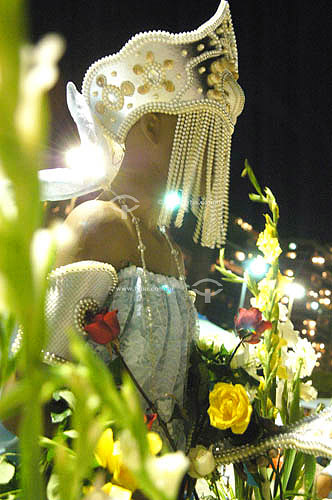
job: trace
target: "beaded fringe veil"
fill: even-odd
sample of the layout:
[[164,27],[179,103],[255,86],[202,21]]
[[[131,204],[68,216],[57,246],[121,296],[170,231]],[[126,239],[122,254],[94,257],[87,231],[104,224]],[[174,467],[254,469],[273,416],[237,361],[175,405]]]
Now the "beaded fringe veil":
[[[228,202],[231,138],[233,131],[230,126],[220,115],[209,110],[179,114],[176,127],[167,180],[166,193],[181,191],[182,195],[179,209],[175,221],[175,227],[182,227],[184,215],[190,208],[197,218],[193,240],[197,243],[199,240],[201,245],[211,248],[219,247],[225,243],[228,223]],[[173,213],[163,205],[159,217],[158,225],[168,227]]]

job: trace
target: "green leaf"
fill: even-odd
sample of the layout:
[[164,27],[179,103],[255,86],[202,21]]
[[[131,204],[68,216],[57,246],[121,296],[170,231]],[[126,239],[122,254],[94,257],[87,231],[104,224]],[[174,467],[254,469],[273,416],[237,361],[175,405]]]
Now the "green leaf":
[[296,455],[296,451],[294,450],[286,450],[285,453],[284,458],[284,462],[283,467],[281,473],[281,481],[283,490],[285,491],[287,486],[288,482],[293,466]]
[[287,489],[291,489],[292,490],[296,489],[296,485],[300,483],[301,484],[303,484],[299,480],[303,474],[304,453],[298,452],[297,451],[294,461],[290,476],[287,485]]
[[206,400],[208,392],[209,376],[209,372],[206,364],[204,363],[199,363],[199,369],[200,381],[198,389],[198,400],[201,404],[202,403]]
[[[243,279],[238,277],[237,278],[233,277],[229,277],[231,278],[222,278],[221,277],[222,281],[235,283],[243,283]],[[216,269],[221,272],[220,269],[219,270],[217,266],[216,265]],[[236,276],[235,274],[234,276]]]
[[289,424],[288,407],[288,390],[287,386],[288,384],[287,380],[285,380],[283,389],[281,403],[282,401],[282,407],[280,412],[281,414],[282,421],[284,425],[288,425]]
[[305,490],[306,494],[310,494],[314,481],[316,469],[316,460],[314,456],[310,455],[304,454],[304,468]]
[[216,266],[216,270],[218,270],[222,275],[226,277],[226,278],[222,278],[226,281],[230,281],[234,282],[243,283],[244,280],[245,279],[227,270],[224,264],[224,253],[225,249],[221,249],[219,255],[219,262],[220,262],[219,266]]
[[247,286],[251,293],[255,296],[259,295],[259,291],[257,283],[254,279],[249,273],[245,273],[245,278],[247,282]]
[[51,412],[51,419],[52,423],[60,423],[62,422],[72,415],[72,410],[69,408],[67,408],[64,412],[60,413],[57,413]]
[[14,476],[15,472],[15,466],[10,463],[5,461],[6,460],[2,460],[0,463],[0,484],[8,484]]
[[272,204],[272,203],[276,203],[276,201],[275,197],[270,189],[271,188],[265,187],[265,191],[268,202]]
[[234,282],[239,283],[243,283],[245,279],[227,270],[224,264],[224,253],[225,249],[221,249],[219,255],[219,259],[220,265],[216,267],[216,271],[217,270],[224,276],[223,280],[226,281]]
[[0,419],[4,420],[14,415],[22,405],[28,401],[27,386],[26,380],[21,380],[21,381],[16,382],[14,386],[5,394],[1,396],[0,405]]
[[67,430],[62,433],[67,437],[71,439],[76,439],[78,436],[78,434],[76,430],[72,429],[68,430]]
[[53,399],[55,399],[55,401],[59,401],[61,399],[65,400],[68,404],[71,409],[75,409],[75,397],[73,393],[71,391],[67,390],[61,390],[59,391],[55,391],[53,395]]
[[254,193],[250,193],[249,195],[249,199],[254,202],[264,203],[267,201],[259,195],[258,195]]
[[269,214],[265,214],[266,223],[274,228],[275,228],[275,224],[271,218]]
[[250,165],[247,159],[245,159],[245,168],[242,173],[241,176],[243,177],[247,174],[251,183],[261,197],[262,198],[266,200],[263,194],[262,190]]
[[300,419],[302,415],[301,409],[300,406],[300,379],[298,375],[295,381],[294,380],[293,389],[293,396],[292,401],[290,406],[289,417],[289,422],[290,424],[294,423]]

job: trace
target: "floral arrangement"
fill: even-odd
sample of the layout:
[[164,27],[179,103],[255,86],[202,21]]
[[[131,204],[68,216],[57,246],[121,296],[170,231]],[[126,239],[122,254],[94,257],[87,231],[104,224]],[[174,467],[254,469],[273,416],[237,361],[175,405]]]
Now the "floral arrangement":
[[[206,446],[205,453],[218,435],[211,432],[211,426],[221,431],[220,442],[226,439],[233,444],[255,443],[260,438],[277,431],[274,422],[278,418],[280,424],[288,425],[296,422],[304,415],[300,406],[300,398],[308,400],[318,396],[309,378],[315,365],[317,356],[310,342],[300,337],[289,318],[291,310],[279,302],[291,280],[280,273],[278,260],[281,250],[278,239],[279,207],[269,187],[262,190],[247,161],[242,176],[248,176],[256,192],[249,195],[251,200],[267,205],[270,212],[265,214],[265,227],[257,239],[257,247],[268,267],[266,275],[257,281],[246,271],[243,277],[226,270],[223,251],[220,252],[220,264],[217,268],[225,280],[246,286],[252,294],[250,309],[240,308],[234,319],[234,330],[225,335],[198,336],[195,369],[196,384],[201,386],[204,381],[208,390],[196,404],[198,408],[205,404],[206,411],[199,435],[194,436],[197,442]],[[258,456],[253,460],[234,465],[234,486],[227,485],[217,469],[211,470],[209,475],[203,474],[216,498],[253,498],[282,498],[296,496],[301,489],[303,494],[312,497],[314,484],[315,458],[293,450],[270,449],[265,456]]]

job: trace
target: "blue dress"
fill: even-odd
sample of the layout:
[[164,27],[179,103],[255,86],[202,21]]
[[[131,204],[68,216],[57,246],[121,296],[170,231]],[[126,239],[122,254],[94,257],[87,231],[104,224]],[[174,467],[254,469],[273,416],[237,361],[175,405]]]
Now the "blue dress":
[[[170,422],[176,402],[183,409],[185,402],[185,393],[191,344],[193,338],[198,328],[198,316],[192,301],[182,281],[176,278],[146,271],[147,281],[147,287],[144,287],[143,268],[131,265],[118,272],[118,285],[112,294],[109,310],[118,309],[118,317],[121,329],[119,338],[120,342],[120,350],[126,362],[150,400],[156,405],[160,416],[165,422]],[[184,448],[184,440],[182,422],[173,420],[169,429],[180,448]],[[92,340],[88,341],[105,361],[109,363],[109,356],[106,348],[96,344]],[[151,329],[148,323],[146,311],[146,304],[150,305],[152,313]],[[146,403],[142,400],[143,410]]]

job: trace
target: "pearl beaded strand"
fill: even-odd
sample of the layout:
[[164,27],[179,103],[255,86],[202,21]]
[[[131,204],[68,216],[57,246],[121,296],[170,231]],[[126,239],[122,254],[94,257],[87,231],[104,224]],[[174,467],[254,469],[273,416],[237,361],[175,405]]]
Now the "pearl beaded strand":
[[[225,243],[228,218],[228,196],[230,152],[230,141],[233,129],[223,118],[212,110],[206,109],[201,111],[197,110],[179,115],[175,132],[167,181],[166,192],[183,190],[179,209],[175,219],[175,227],[182,227],[184,215],[188,210],[191,202],[191,211],[197,216],[197,220],[193,238],[196,243],[200,240],[202,245],[212,248],[219,247]],[[170,225],[172,212],[162,205],[158,222],[159,227]],[[201,183],[205,154],[207,159],[205,168],[206,174],[206,189],[205,196],[200,196]]]

